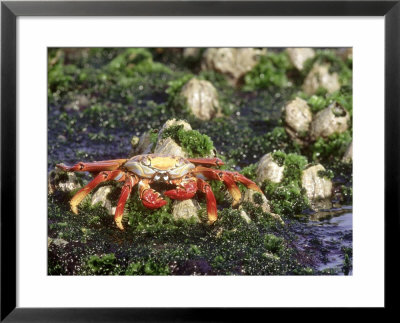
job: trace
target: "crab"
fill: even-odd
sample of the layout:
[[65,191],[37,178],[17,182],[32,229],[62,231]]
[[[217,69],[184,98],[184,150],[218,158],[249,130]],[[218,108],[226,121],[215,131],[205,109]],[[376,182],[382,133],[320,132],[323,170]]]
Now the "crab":
[[224,164],[220,158],[187,158],[156,154],[136,155],[129,159],[118,159],[84,163],[80,162],[72,166],[67,166],[63,164],[56,164],[57,167],[67,172],[90,172],[95,174],[95,178],[73,196],[70,202],[72,212],[78,214],[78,205],[88,194],[100,184],[106,181],[112,181],[123,182],[122,190],[117,205],[114,217],[115,223],[119,229],[124,230],[122,222],[124,208],[134,186],[138,185],[139,196],[144,206],[150,209],[158,209],[167,203],[161,194],[151,187],[158,183],[158,187],[169,187],[173,189],[164,190],[163,195],[176,200],[184,200],[193,198],[198,191],[205,193],[207,207],[208,223],[213,224],[217,219],[217,209],[216,200],[210,185],[206,180],[215,180],[222,181],[233,198],[233,206],[237,205],[241,198],[241,193],[236,183],[242,183],[249,189],[262,193],[261,189],[252,181],[238,172],[221,170],[213,168]]

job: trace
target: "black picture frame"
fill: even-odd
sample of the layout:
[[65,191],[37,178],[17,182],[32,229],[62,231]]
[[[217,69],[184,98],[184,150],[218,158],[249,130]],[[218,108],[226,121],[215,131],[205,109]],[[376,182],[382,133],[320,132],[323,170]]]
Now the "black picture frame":
[[[119,1],[99,1],[65,2],[49,1],[43,2],[5,1],[1,3],[1,287],[1,322],[84,322],[88,321],[105,322],[150,321],[157,322],[178,321],[233,321],[237,319],[237,309],[182,309],[126,308],[122,309],[112,308],[17,308],[16,273],[16,188],[16,126],[16,19],[20,16],[384,16],[385,24],[385,180],[385,309],[395,309],[396,303],[392,292],[398,285],[398,273],[393,273],[396,268],[393,258],[399,253],[393,238],[399,237],[399,151],[400,65],[400,1],[380,1]],[[261,310],[248,309],[253,312]]]

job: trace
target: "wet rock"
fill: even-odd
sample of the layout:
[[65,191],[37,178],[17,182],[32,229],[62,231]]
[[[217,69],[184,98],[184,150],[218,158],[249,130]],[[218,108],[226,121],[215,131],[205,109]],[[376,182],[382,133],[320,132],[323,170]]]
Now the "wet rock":
[[197,47],[192,48],[188,47],[189,48],[184,48],[182,56],[187,59],[188,58],[198,58],[200,56],[201,52],[201,48]]
[[250,218],[244,210],[241,210],[240,215],[248,224],[249,222],[250,224],[251,220]]
[[301,139],[309,130],[310,125],[312,121],[312,114],[311,110],[306,101],[298,97],[285,105],[284,109],[284,115],[285,129],[292,139]]
[[260,185],[266,180],[268,180],[275,183],[279,183],[282,180],[283,176],[284,167],[283,166],[279,166],[273,159],[270,153],[268,153],[262,157],[258,163],[256,171],[256,183]]
[[[248,189],[244,192],[243,197],[243,202],[250,202],[255,205],[260,206],[264,212],[270,212],[270,207],[267,199],[264,194]],[[255,198],[255,196],[257,196],[261,197],[261,201]]]
[[285,224],[285,223],[279,214],[274,214],[276,213],[269,212],[269,215],[274,218],[274,219],[278,221],[283,225]]
[[315,51],[311,48],[289,48],[285,51],[287,51],[289,58],[292,63],[299,71],[303,70],[304,64],[307,60],[314,57],[315,55]]
[[130,141],[132,148],[138,147],[137,146],[138,144],[140,140],[141,139],[137,136],[133,136],[131,139],[131,143]]
[[[277,214],[271,212],[269,203],[265,195],[258,192],[256,192],[252,190],[246,190],[243,196],[242,202],[250,202],[253,204],[257,206],[261,206],[263,212],[266,212],[270,214],[274,219],[278,221],[282,224],[284,224],[284,222],[281,217]],[[238,207],[240,211],[241,209],[241,215],[248,223],[252,220],[247,216],[247,214],[243,209],[242,205]],[[258,200],[254,197],[258,195],[256,194],[260,194],[257,196],[261,196],[261,201]]]
[[57,168],[56,168],[50,172],[48,176],[48,194],[52,194],[57,191],[65,192],[69,192],[77,189],[82,187],[82,186],[76,174],[71,172],[65,172]]
[[173,274],[180,275],[215,275],[212,268],[208,262],[204,259],[190,259],[185,261],[183,265],[177,267],[173,270]]
[[325,177],[320,175],[320,171],[325,171],[325,168],[321,164],[317,164],[317,165],[309,167],[304,170],[302,174],[302,186],[304,189],[313,209],[329,208],[330,202],[330,198],[332,195],[332,184],[331,180]]
[[348,123],[350,119],[349,113],[338,103],[334,102],[329,106],[315,115],[311,124],[310,131],[310,137],[313,141],[320,137],[326,138],[335,133],[341,133],[345,132],[348,128]]
[[97,204],[98,203],[107,210],[109,215],[114,215],[115,213],[116,207],[113,207],[110,200],[108,199],[108,195],[112,190],[113,186],[109,185],[107,186],[103,186],[97,189],[92,196],[91,201],[91,205],[93,206]]
[[179,156],[187,158],[188,154],[185,152],[183,150],[172,138],[168,137],[169,138],[162,139],[158,141],[154,150],[154,153],[158,154],[174,156]]
[[49,245],[49,239],[48,242],[48,247],[51,243],[59,247],[63,247],[67,245],[69,242],[65,240],[60,238],[55,238],[57,239],[53,239]]
[[352,154],[353,156],[352,150],[353,142],[351,142],[346,151],[342,159],[342,161],[348,163],[352,162]]
[[58,137],[57,135],[57,140],[62,143],[66,143],[67,142],[67,138],[65,136],[61,135],[59,135]]
[[327,64],[321,65],[315,64],[305,79],[302,87],[304,92],[310,95],[315,94],[319,88],[326,89],[328,93],[332,93],[340,89],[339,77],[337,73],[329,73],[329,65]]
[[[151,140],[151,134],[148,132],[143,133],[139,138],[135,136],[133,139],[133,144],[131,141],[133,148],[131,152],[131,156],[143,154],[157,153],[162,154],[179,156],[188,157],[186,153],[182,149],[173,139],[169,138],[162,139],[162,135],[165,130],[173,126],[182,125],[184,130],[192,130],[190,124],[183,120],[169,119],[171,120],[166,121],[158,133],[158,138],[156,144]],[[155,146],[153,150],[154,144]]]
[[132,148],[131,155],[132,156],[151,153],[154,144],[151,140],[151,136],[149,132],[144,132],[140,137],[134,136],[131,141]]
[[86,108],[90,105],[90,100],[84,95],[77,95],[73,101],[64,106],[64,109],[68,111],[74,110],[77,111],[82,110]]
[[218,95],[217,91],[210,81],[200,80],[193,78],[184,85],[180,93],[187,101],[188,108],[192,112],[194,116],[201,120],[209,120],[219,115],[220,115],[220,111]]
[[243,48],[209,48],[203,53],[202,70],[213,70],[222,74],[223,74],[231,85],[236,86],[240,83],[241,78],[255,66],[258,62],[258,60],[261,55],[265,55],[267,49]]
[[201,208],[200,204],[196,201],[192,199],[187,199],[189,200],[178,201],[174,201],[172,214],[174,219],[176,220],[181,219],[193,219],[197,222],[200,222],[200,219],[198,215],[198,212]]
[[[335,210],[319,211],[318,211],[310,215],[310,219],[314,221],[320,221],[325,219],[329,219],[333,217],[335,217],[348,213],[348,210],[337,207],[339,208]],[[322,208],[325,209],[329,209],[327,208]]]

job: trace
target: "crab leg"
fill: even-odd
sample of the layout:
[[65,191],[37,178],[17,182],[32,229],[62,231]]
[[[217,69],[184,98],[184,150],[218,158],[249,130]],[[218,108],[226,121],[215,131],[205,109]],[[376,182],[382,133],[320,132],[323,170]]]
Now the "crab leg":
[[239,182],[243,184],[248,188],[256,191],[262,193],[261,189],[252,181],[244,176],[237,172],[225,171],[207,168],[202,166],[198,166],[192,171],[198,177],[202,175],[208,179],[214,180],[218,180],[223,182],[233,198],[233,206],[237,205],[241,198],[241,193],[238,187],[235,182]]
[[176,184],[178,186],[176,189],[165,191],[164,194],[165,195],[172,199],[180,200],[184,200],[192,198],[196,193],[198,189],[197,186],[197,179],[194,177],[190,177],[186,178],[172,181],[172,184]]
[[198,190],[206,194],[207,210],[209,223],[212,224],[217,220],[217,210],[215,197],[209,184],[205,181],[199,178],[197,180]]
[[78,211],[77,207],[84,198],[97,186],[101,183],[105,181],[113,180],[113,179],[122,181],[123,179],[124,181],[125,174],[124,172],[118,170],[114,171],[103,171],[99,174],[90,182],[84,187],[76,193],[70,202],[72,212],[78,215]]
[[122,189],[117,205],[114,218],[116,224],[119,229],[124,230],[124,228],[122,224],[122,220],[124,209],[126,202],[129,197],[133,187],[138,183],[138,178],[135,176],[130,176],[128,175]]
[[198,166],[192,171],[198,176],[199,176],[203,175],[205,178],[213,180],[217,180],[222,181],[233,198],[233,202],[232,205],[234,206],[238,204],[241,198],[241,193],[238,187],[233,179],[223,171],[219,170],[216,170],[200,166]]
[[196,165],[215,166],[225,165],[224,164],[224,163],[221,159],[217,158],[187,158],[188,161]]
[[140,181],[139,182],[139,195],[141,199],[144,206],[150,209],[155,209],[159,208],[163,206],[167,203],[163,198],[161,198],[159,193],[154,190],[150,188],[149,181],[145,179]]
[[115,170],[117,169],[127,161],[127,159],[117,159],[115,160],[111,160],[101,161],[86,163],[80,162],[72,166],[67,166],[63,164],[58,164],[55,166],[64,170],[64,171],[71,172],[80,172],[87,171],[91,172],[110,171]]

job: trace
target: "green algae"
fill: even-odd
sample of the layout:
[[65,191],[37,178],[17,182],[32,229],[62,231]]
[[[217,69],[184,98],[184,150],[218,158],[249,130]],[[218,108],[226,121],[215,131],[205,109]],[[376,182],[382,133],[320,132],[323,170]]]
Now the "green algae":
[[273,234],[266,234],[264,237],[264,242],[265,248],[269,251],[273,253],[277,253],[283,249],[283,245],[284,239],[276,236]]
[[321,178],[325,178],[331,180],[333,179],[334,175],[333,171],[331,170],[319,170],[317,173],[317,175]]
[[343,86],[340,90],[335,92],[331,94],[327,93],[310,95],[305,94],[304,92],[296,93],[296,95],[305,100],[310,107],[312,112],[314,114],[326,108],[330,105],[335,102],[339,104],[349,113],[351,117],[352,113],[352,98],[353,100],[352,92],[352,88],[349,86]]
[[167,128],[162,134],[162,138],[164,139],[168,137],[172,138],[176,143],[182,147],[184,151],[188,153],[189,157],[202,157],[206,156],[210,154],[214,148],[213,142],[209,136],[202,134],[195,130],[187,130],[183,129],[183,125],[178,125]]
[[129,264],[126,269],[125,274],[126,275],[156,275],[158,276],[169,275],[171,274],[170,269],[167,264],[161,264],[156,261],[148,260],[146,261],[139,261],[132,263]]
[[344,247],[343,246],[342,250],[344,254],[344,258],[342,267],[342,271],[344,274],[345,275],[349,275],[349,273],[352,268],[352,260],[353,252],[352,248]]
[[349,130],[342,133],[335,133],[331,135],[325,139],[321,137],[316,140],[311,146],[312,155],[312,159],[315,161],[326,162],[330,160],[336,159],[340,159],[344,154],[346,150],[352,141],[351,131]]
[[87,262],[88,269],[91,274],[96,275],[119,275],[120,273],[120,269],[117,263],[117,260],[114,254],[107,254],[100,256],[94,255],[89,258]]
[[[64,59],[62,54],[53,66],[50,63],[48,72],[49,78],[49,102],[56,104],[60,102],[70,101],[74,100],[77,95],[84,95],[97,100],[105,99],[113,101],[121,101],[128,104],[154,93],[164,93],[170,80],[175,77],[173,71],[168,67],[163,64],[154,61],[151,53],[148,49],[136,48],[105,50],[100,56],[104,55],[108,58],[108,62],[100,67],[97,59],[93,59],[75,62],[77,64],[64,64]],[[77,52],[83,53],[85,49],[76,49]],[[103,63],[104,58],[100,60]]]
[[257,166],[256,164],[252,164],[243,168],[240,173],[246,177],[254,181],[256,178],[256,172]]
[[[161,210],[153,211],[143,208],[135,192],[128,202],[126,209],[125,232],[116,229],[112,218],[99,206],[92,207],[86,201],[80,207],[80,215],[76,216],[69,212],[62,212],[61,218],[56,217],[61,224],[68,220],[68,226],[58,226],[57,230],[72,232],[66,247],[58,247],[52,246],[49,250],[49,274],[112,275],[140,275],[201,274],[289,274],[296,268],[302,267],[293,257],[295,251],[282,246],[277,235],[280,230],[273,219],[259,208],[246,204],[243,209],[253,219],[253,223],[247,223],[240,215],[238,210],[226,208],[219,212],[219,220],[212,226],[200,223],[173,220],[170,215],[170,203]],[[81,243],[70,250],[66,249],[77,239],[81,239],[82,228],[93,233],[87,240],[83,249]],[[53,211],[57,204],[53,204],[53,198],[50,198],[49,217],[54,220]],[[277,237],[266,244],[266,236],[269,232]],[[67,261],[79,252],[80,256],[72,264]],[[106,252],[102,254],[91,254],[100,247]],[[273,251],[278,258],[264,257]],[[97,216],[96,223],[90,220]],[[66,260],[60,255],[68,255]],[[50,235],[56,230],[52,228]],[[113,203],[117,203],[114,196]],[[152,243],[148,244],[150,238]]]
[[129,66],[133,67],[136,65],[146,63],[152,63],[152,56],[151,52],[147,49],[141,48],[130,48],[125,50],[120,54],[110,61],[107,67],[112,71],[125,71],[128,66],[129,69]]
[[289,80],[287,74],[289,70],[293,68],[293,67],[286,52],[282,52],[278,53],[269,52],[265,55],[261,56],[259,61],[255,67],[249,72],[245,75],[244,80],[243,91],[252,91],[259,89],[267,88],[272,86],[280,88],[289,86]]

